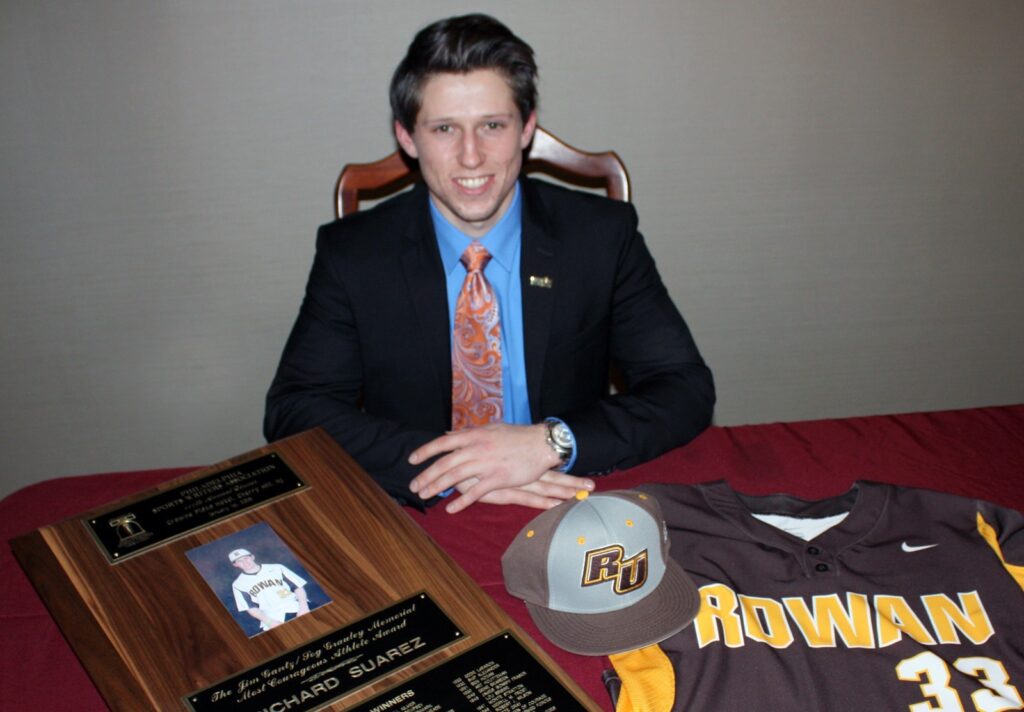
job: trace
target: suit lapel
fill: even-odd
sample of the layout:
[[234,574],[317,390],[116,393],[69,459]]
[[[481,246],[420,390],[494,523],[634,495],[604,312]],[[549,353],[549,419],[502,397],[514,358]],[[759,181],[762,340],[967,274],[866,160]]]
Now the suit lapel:
[[437,398],[431,400],[439,406],[439,415],[448,428],[451,422],[451,364],[449,324],[445,277],[428,205],[428,192],[421,183],[413,190],[419,193],[412,199],[413,211],[402,247],[401,262],[403,275],[414,310],[418,329],[415,333],[418,338],[410,339],[409,356],[417,365],[416,369],[432,381],[437,390]]
[[[523,190],[522,241],[521,252],[521,279],[525,360],[528,394],[531,413],[535,418],[540,416],[540,402],[543,368],[552,325],[553,314],[559,280],[556,270],[559,241],[553,234],[545,218],[540,200],[529,180],[524,179],[521,183]],[[550,278],[552,287],[531,286],[531,278]]]

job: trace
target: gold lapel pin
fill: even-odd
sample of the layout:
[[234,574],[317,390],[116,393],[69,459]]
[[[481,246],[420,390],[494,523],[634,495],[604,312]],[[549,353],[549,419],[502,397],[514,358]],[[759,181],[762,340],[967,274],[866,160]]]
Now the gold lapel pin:
[[547,276],[537,276],[531,275],[529,278],[529,286],[549,289],[553,287],[553,282],[551,278]]

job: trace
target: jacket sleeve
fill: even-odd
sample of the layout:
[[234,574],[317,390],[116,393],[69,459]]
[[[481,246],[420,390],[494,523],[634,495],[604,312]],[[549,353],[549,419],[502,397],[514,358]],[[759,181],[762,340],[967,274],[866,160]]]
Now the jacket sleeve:
[[609,318],[610,358],[624,381],[625,391],[607,396],[593,403],[559,415],[569,424],[577,440],[578,458],[572,470],[574,474],[594,474],[633,466],[689,442],[707,428],[711,421],[715,399],[715,387],[710,369],[706,366],[686,323],[671,299],[660,277],[653,259],[637,229],[637,215],[632,206],[628,206],[628,219],[624,220],[623,232],[617,257]]
[[423,507],[424,502],[409,491],[408,482],[426,465],[412,466],[407,463],[408,455],[417,447],[443,433],[407,427],[396,421],[367,414],[359,405],[364,380],[360,347],[360,326],[354,316],[345,286],[332,268],[328,242],[332,239],[344,239],[329,235],[326,225],[318,233],[316,254],[299,314],[287,341],[276,373],[266,399],[264,434],[269,442],[321,426],[392,496],[402,503]]

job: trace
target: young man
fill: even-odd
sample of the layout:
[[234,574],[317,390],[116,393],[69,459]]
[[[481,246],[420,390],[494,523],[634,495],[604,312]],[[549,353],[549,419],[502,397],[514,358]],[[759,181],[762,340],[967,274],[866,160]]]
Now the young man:
[[[712,379],[683,320],[668,296],[638,229],[636,213],[630,205],[520,177],[521,160],[536,127],[536,69],[531,48],[493,18],[471,14],[435,22],[417,34],[391,82],[395,137],[403,150],[418,162],[424,181],[407,194],[322,227],[304,301],[267,399],[265,434],[271,440],[321,425],[393,496],[414,506],[459,491],[446,502],[449,513],[478,501],[548,508],[594,484],[589,476],[643,462],[692,439],[709,425],[715,397]],[[608,395],[609,364],[617,365],[627,385],[626,393]]]
[[261,630],[269,630],[291,619],[309,612],[309,606],[305,589],[306,581],[282,564],[259,564],[247,549],[236,549],[229,553],[229,563],[241,571],[231,586],[237,609],[241,612],[246,612],[260,622]]

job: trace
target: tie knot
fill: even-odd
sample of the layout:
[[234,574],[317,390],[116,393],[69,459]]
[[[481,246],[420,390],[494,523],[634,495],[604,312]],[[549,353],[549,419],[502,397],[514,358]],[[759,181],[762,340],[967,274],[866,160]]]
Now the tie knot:
[[491,257],[490,253],[477,241],[474,240],[466,249],[460,258],[461,263],[465,266],[468,272],[478,271],[483,270]]

